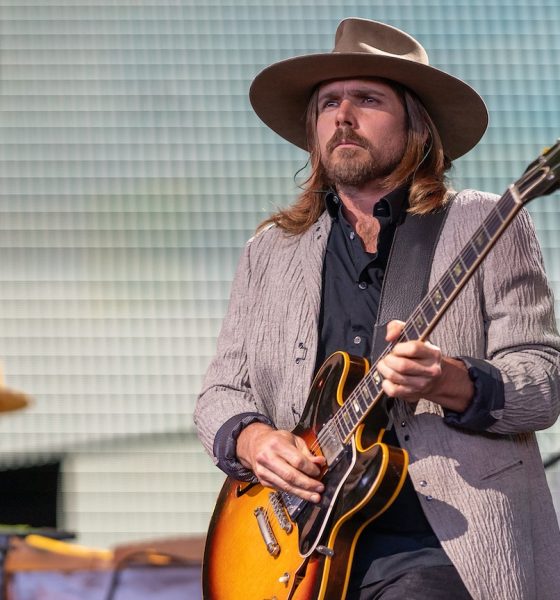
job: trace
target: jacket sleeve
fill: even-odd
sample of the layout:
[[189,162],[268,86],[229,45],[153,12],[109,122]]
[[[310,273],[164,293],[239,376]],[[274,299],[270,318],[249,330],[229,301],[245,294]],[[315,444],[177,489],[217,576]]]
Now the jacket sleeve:
[[[251,242],[248,242],[240,259],[232,285],[229,306],[218,337],[216,354],[210,364],[204,379],[202,389],[197,401],[194,413],[194,420],[200,440],[216,464],[220,457],[214,456],[216,434],[225,423],[235,421],[235,417],[244,414],[263,415],[262,421],[268,422],[269,417],[266,413],[266,408],[257,400],[252,392],[246,348],[246,336],[250,322],[250,283],[251,277],[250,258]],[[242,430],[236,426],[237,436]],[[245,475],[240,470],[238,476]],[[246,424],[254,421],[248,420]]]
[[485,431],[503,434],[511,434],[545,429],[554,424],[560,411],[559,381],[560,353],[560,341],[555,322],[553,298],[545,275],[541,252],[531,220],[526,211],[522,210],[488,256],[482,272],[483,290],[482,299],[486,334],[487,359],[490,365],[500,372],[503,383],[504,403],[490,412],[493,422]]

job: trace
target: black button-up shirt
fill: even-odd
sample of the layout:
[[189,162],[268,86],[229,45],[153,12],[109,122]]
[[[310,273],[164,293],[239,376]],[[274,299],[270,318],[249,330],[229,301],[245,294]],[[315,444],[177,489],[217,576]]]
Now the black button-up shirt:
[[338,350],[345,350],[352,354],[369,357],[371,350],[373,327],[378,310],[384,274],[396,225],[406,207],[407,195],[405,190],[401,189],[390,194],[376,203],[373,213],[380,223],[380,228],[376,253],[369,253],[365,251],[361,240],[344,216],[341,203],[337,195],[332,192],[326,195],[326,206],[333,222],[326,249],[323,271],[322,303],[320,325],[320,337],[316,365],[320,366],[329,355]]

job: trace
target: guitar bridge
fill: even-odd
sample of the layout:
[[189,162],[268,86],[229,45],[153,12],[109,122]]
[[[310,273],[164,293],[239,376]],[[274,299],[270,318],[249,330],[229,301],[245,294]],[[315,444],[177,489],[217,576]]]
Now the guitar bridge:
[[286,508],[283,502],[281,494],[278,492],[271,492],[269,496],[270,502],[273,508],[278,523],[283,530],[287,533],[291,533],[293,526],[291,521],[289,520]]

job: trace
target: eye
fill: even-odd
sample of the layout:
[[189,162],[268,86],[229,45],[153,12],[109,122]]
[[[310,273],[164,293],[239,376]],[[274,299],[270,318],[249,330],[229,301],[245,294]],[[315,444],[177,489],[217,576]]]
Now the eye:
[[379,102],[378,98],[377,98],[373,96],[368,96],[366,95],[362,97],[362,103],[367,104],[378,104]]
[[338,105],[338,101],[334,99],[330,99],[326,98],[328,99],[323,100],[320,105],[320,110],[326,110],[330,108],[336,108]]

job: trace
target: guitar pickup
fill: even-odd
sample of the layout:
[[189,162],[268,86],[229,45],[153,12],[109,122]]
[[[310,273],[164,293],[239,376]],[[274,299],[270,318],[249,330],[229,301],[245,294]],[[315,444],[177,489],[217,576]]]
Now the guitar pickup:
[[327,462],[328,467],[335,464],[339,461],[344,449],[344,446],[337,433],[334,427],[325,426],[321,431],[321,436],[320,443],[321,451]]

